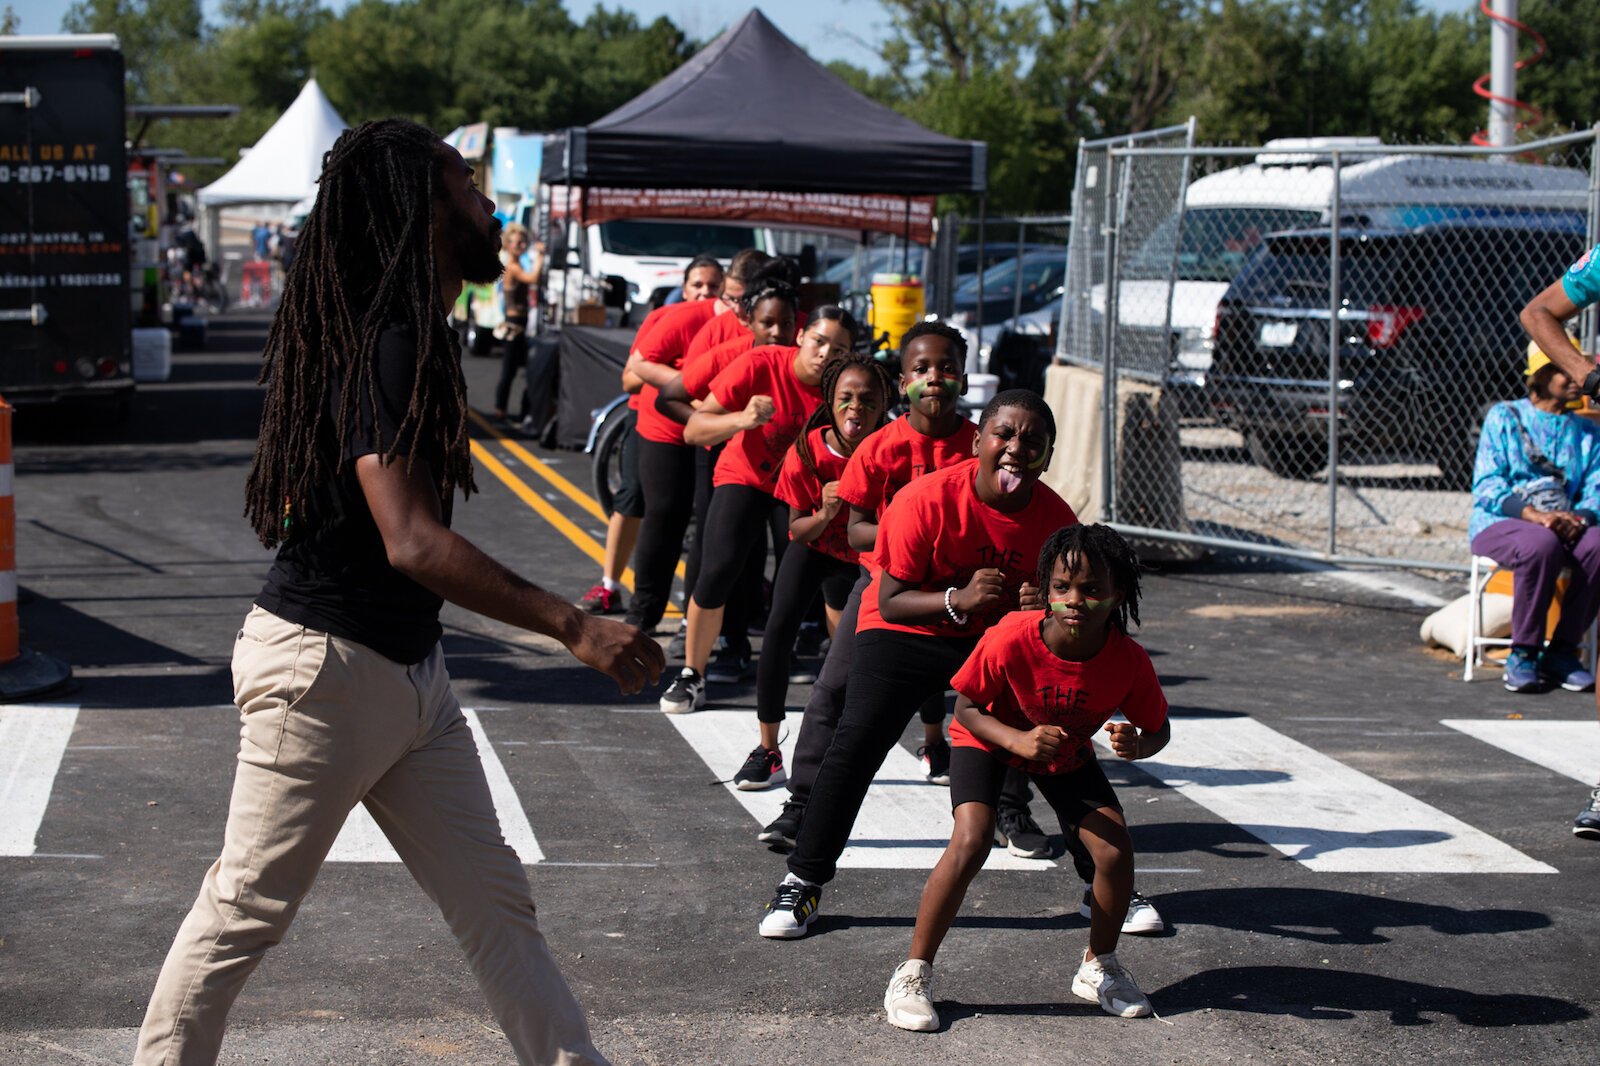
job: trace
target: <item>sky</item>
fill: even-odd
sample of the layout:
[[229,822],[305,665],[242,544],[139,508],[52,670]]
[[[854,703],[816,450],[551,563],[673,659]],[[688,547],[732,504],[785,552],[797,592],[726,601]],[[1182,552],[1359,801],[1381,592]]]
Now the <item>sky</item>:
[[[750,0],[607,0],[606,7],[632,10],[646,23],[664,15],[685,30],[690,37],[706,41],[739,18],[754,5],[785,33],[821,61],[843,60],[874,71],[880,68],[873,45],[885,35],[888,20],[881,6],[868,0],[811,0],[752,4]],[[19,16],[24,34],[57,33],[69,0],[0,0],[0,7],[9,4]],[[1476,0],[1422,0],[1423,6],[1434,10],[1453,11],[1476,6]],[[587,0],[566,0],[566,7],[577,18],[583,18],[594,6]],[[220,0],[202,0],[207,14],[213,17],[220,7]],[[325,5],[340,10],[349,0],[324,0]]]

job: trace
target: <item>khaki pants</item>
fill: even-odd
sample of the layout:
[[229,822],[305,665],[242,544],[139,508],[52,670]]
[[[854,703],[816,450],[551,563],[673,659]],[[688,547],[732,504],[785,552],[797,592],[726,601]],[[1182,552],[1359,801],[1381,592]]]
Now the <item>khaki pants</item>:
[[595,1064],[607,1061],[592,1045],[583,1012],[565,982],[538,928],[527,876],[514,851],[504,842],[471,732],[449,687],[440,648],[416,666],[399,665],[363,645],[299,626],[254,607],[238,635],[233,660],[234,698],[241,712],[241,744],[221,856],[211,866],[166,958],[140,1033],[134,1066],[188,1066],[215,1062],[232,1002],[268,948],[281,941],[352,807],[362,801],[457,938],[520,1064]]

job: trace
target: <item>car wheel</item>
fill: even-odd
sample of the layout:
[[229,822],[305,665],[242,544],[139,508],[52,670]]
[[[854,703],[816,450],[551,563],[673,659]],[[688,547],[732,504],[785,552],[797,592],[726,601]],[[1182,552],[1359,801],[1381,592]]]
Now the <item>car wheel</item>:
[[609,518],[614,509],[614,496],[621,488],[622,474],[622,454],[627,432],[633,429],[636,417],[635,412],[624,404],[614,409],[607,417],[597,437],[593,455],[593,485],[596,501]]
[[1254,430],[1244,432],[1244,441],[1251,460],[1258,465],[1281,477],[1302,480],[1309,479],[1326,467],[1326,444],[1316,437],[1300,434]]

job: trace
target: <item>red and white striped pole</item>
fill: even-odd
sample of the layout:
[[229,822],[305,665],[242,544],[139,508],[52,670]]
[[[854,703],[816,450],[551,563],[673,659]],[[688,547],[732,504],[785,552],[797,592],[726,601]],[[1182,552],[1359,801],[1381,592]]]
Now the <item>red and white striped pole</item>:
[[12,662],[20,657],[20,633],[17,609],[17,590],[15,541],[14,469],[12,455],[12,407],[0,397],[0,665]]
[[16,571],[16,515],[14,503],[14,470],[12,454],[12,407],[0,396],[0,701],[16,701],[63,689],[72,678],[70,665],[21,646],[18,612],[18,587]]

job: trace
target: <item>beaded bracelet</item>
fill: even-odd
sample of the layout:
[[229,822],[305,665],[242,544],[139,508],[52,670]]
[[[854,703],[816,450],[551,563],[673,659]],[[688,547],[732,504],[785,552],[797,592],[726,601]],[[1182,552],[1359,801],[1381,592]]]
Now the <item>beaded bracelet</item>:
[[964,614],[958,614],[955,610],[952,603],[952,595],[958,590],[952,586],[945,591],[944,598],[944,607],[950,618],[959,626],[966,626],[969,621],[969,616]]

